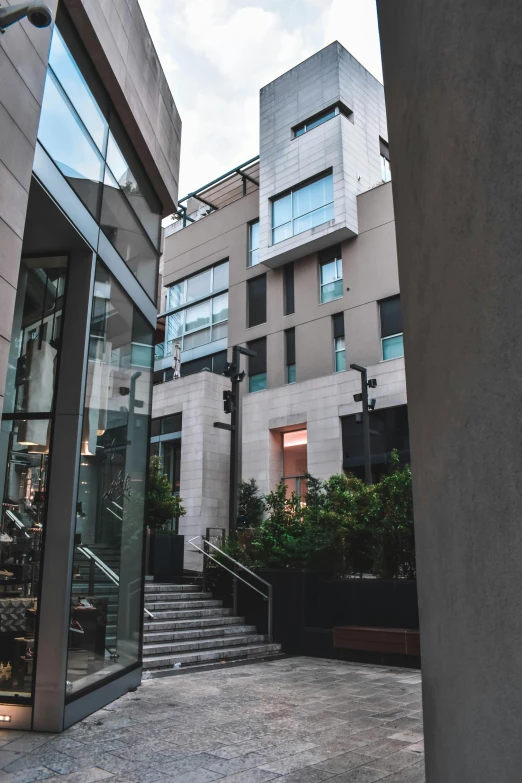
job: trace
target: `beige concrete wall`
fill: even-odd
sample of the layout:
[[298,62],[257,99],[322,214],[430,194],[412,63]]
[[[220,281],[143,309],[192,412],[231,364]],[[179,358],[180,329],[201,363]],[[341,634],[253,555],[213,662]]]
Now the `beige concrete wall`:
[[[272,489],[282,476],[282,446],[279,434],[286,429],[297,429],[303,424],[308,430],[308,470],[314,476],[324,479],[335,473],[342,472],[342,438],[340,417],[360,412],[360,403],[353,402],[353,394],[360,391],[360,376],[357,372],[347,371],[281,387],[245,395],[243,399],[243,443],[242,475],[245,480],[255,476],[261,492],[265,493]],[[378,385],[372,394],[376,399],[378,408],[406,404],[406,391],[403,358],[376,364],[368,368],[369,376],[377,379]]]
[[[3,406],[6,369],[7,365],[15,298],[31,174],[51,35],[51,29],[38,30],[24,21],[10,27],[5,34],[0,36],[0,413]],[[55,12],[57,0],[50,0],[49,7]],[[8,2],[3,5],[14,5]]]
[[230,433],[213,427],[214,421],[228,422],[229,418],[223,411],[222,393],[224,389],[230,388],[230,380],[209,372],[202,372],[172,381],[154,387],[152,418],[178,413],[182,414],[181,470],[180,479],[181,495],[187,514],[180,519],[179,532],[185,536],[185,568],[200,569],[200,557],[187,542],[191,537],[203,534],[207,527],[228,528],[228,489]]
[[61,0],[70,14],[86,48],[97,69],[139,156],[163,205],[165,217],[173,210],[178,196],[178,180],[181,134],[181,120],[142,14],[138,0]]

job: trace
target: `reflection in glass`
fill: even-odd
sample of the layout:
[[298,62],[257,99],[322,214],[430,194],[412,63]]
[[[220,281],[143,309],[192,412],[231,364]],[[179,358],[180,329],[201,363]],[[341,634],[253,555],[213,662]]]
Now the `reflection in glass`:
[[157,256],[143,232],[141,226],[131,210],[123,193],[115,179],[106,171],[104,182],[101,218],[101,228],[150,297],[155,301],[156,297],[156,286]]
[[228,287],[229,281],[229,265],[228,261],[227,261],[214,267],[213,272],[213,292]]
[[158,247],[161,221],[161,215],[152,211],[135,175],[129,166],[115,141],[113,134],[109,133],[107,152],[107,162],[113,174],[119,185],[155,246]]
[[272,202],[272,243],[275,244],[285,239],[334,219],[333,175],[330,173],[277,199]]
[[213,298],[212,303],[212,319],[213,323],[221,322],[228,319],[228,292],[219,296]]
[[138,663],[141,619],[140,605],[145,488],[148,444],[148,419],[150,407],[153,332],[119,286],[99,262],[97,267],[87,376],[81,463],[79,477],[67,679],[69,695]]
[[185,332],[187,332],[202,328],[210,323],[211,319],[211,300],[207,301],[189,308],[185,312]]
[[100,184],[103,171],[103,161],[94,144],[87,134],[58,86],[50,70],[46,79],[38,132],[38,138],[63,175],[94,217],[97,215]]
[[212,270],[211,269],[187,279],[187,295],[186,300],[189,302],[207,295],[212,291]]
[[387,360],[391,359],[400,358],[404,356],[403,334],[393,336],[382,339],[383,355],[383,360]]
[[260,260],[259,257],[259,219],[249,225],[249,257],[248,266],[253,266],[258,264]]

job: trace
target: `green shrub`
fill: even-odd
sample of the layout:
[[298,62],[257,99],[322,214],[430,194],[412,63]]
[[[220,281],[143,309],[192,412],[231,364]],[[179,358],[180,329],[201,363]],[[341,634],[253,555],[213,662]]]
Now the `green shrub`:
[[173,488],[164,472],[160,457],[155,456],[150,459],[148,488],[146,506],[146,523],[152,532],[168,532],[168,525],[172,519],[176,519],[187,514],[181,499],[173,494]]

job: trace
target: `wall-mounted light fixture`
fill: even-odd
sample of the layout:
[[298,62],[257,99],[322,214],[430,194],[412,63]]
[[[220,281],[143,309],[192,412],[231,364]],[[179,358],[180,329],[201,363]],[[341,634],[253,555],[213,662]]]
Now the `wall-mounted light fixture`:
[[11,717],[12,716],[8,715],[3,714],[5,715],[0,715],[0,722],[7,722],[5,723],[11,722]]
[[32,2],[15,5],[0,10],[0,30],[3,34],[6,28],[27,17],[28,21],[34,26],[38,28],[43,28],[47,27],[51,24],[53,19],[51,11],[45,3],[41,2]]

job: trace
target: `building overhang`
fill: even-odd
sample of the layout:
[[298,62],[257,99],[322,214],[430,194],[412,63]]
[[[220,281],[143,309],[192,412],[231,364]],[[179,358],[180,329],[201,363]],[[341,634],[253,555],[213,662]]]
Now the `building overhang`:
[[[285,249],[288,240],[281,242],[281,252],[275,255],[263,259],[261,263],[270,268],[275,269],[288,263],[299,259],[356,236],[358,235],[346,226],[341,226],[326,233],[322,232],[319,236],[314,236],[314,229],[303,233],[303,240],[298,246],[294,245]],[[278,246],[271,246],[271,251]]]

